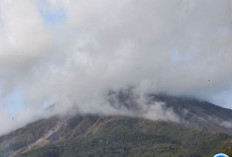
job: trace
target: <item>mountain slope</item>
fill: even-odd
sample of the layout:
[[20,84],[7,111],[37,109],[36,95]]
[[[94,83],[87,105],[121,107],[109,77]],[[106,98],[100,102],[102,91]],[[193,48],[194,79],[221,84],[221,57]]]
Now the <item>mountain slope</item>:
[[220,107],[208,102],[204,101],[200,101],[196,99],[193,99],[181,97],[174,97],[163,95],[151,95],[153,101],[161,101],[166,103],[165,107],[167,108],[171,108],[175,114],[177,114],[180,119],[180,123],[185,125],[186,126],[210,131],[223,132],[232,135],[232,110]]
[[[77,116],[67,120],[62,126],[58,127],[60,119],[54,118],[39,121],[8,135],[1,138],[1,145],[8,143],[8,152],[2,153],[1,157],[8,156],[33,157],[51,157],[98,156],[155,156],[159,155],[164,157],[169,156],[177,157],[184,156],[191,156],[196,157],[205,156],[209,156],[215,153],[219,150],[227,146],[232,146],[232,138],[228,135],[220,133],[213,133],[187,128],[177,123],[154,121],[138,118],[116,116],[110,117],[103,117],[90,115],[88,116]],[[48,132],[46,127],[41,127],[40,124],[52,127]],[[41,132],[41,137],[37,136],[38,132]],[[46,135],[50,132],[53,133],[48,136]],[[52,132],[56,127],[58,129]]]
[[[143,156],[180,157],[184,156],[191,157],[206,157],[222,151],[230,153],[232,146],[231,130],[229,126],[222,125],[222,122],[229,122],[231,118],[231,110],[222,108],[209,103],[192,99],[172,97],[163,95],[149,95],[149,101],[160,101],[164,102],[163,109],[172,109],[175,114],[179,117],[180,123],[168,121],[157,121],[141,118],[121,116],[77,115],[73,117],[53,117],[35,122],[4,136],[0,137],[0,157],[79,157],[99,156],[104,157],[113,156],[129,156],[138,157]],[[120,106],[114,106],[118,108],[127,107],[129,111],[132,109],[138,113],[140,112],[136,102],[130,103],[130,96],[125,96],[120,101]],[[152,105],[152,103],[147,103],[147,105]]]
[[[164,112],[162,114],[168,116],[172,114],[176,117],[175,121],[178,121],[179,123],[188,127],[194,128],[211,131],[222,132],[232,135],[232,110],[220,107],[208,102],[195,99],[191,98],[181,97],[170,96],[163,94],[151,94],[142,98],[146,100],[144,100],[142,105],[138,103],[139,96],[133,90],[129,89],[128,90],[124,90],[116,92],[111,92],[109,98],[109,102],[117,109],[126,109],[131,112],[137,115],[142,115],[146,112],[150,112],[155,105],[155,102],[162,102],[161,108],[163,109],[158,112]],[[145,110],[140,107],[145,105]],[[167,113],[166,111],[172,111]]]

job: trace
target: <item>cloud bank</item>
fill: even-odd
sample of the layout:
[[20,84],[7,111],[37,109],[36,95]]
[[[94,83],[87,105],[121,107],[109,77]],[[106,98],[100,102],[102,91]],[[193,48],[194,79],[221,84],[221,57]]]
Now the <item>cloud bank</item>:
[[[25,105],[34,108],[43,108],[43,105],[49,103],[56,104],[56,112],[60,113],[68,111],[75,105],[81,113],[116,113],[115,109],[109,106],[105,98],[109,90],[118,90],[133,86],[139,93],[162,92],[174,95],[186,95],[209,99],[216,95],[226,91],[232,86],[232,2],[228,0],[202,0],[146,0],[142,1],[132,0],[119,0],[115,1],[101,0],[96,1],[86,0],[0,0],[0,92],[2,100],[16,91],[20,92]],[[2,103],[3,109],[8,105]],[[1,118],[7,117],[1,114]]]

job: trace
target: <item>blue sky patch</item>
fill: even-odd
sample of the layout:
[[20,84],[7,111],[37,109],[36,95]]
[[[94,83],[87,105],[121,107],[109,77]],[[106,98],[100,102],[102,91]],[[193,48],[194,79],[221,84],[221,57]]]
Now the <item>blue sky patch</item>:
[[41,16],[47,25],[52,26],[60,25],[60,24],[64,23],[67,17],[66,18],[66,14],[64,10],[62,9],[58,9],[54,11],[53,9],[53,11],[47,10],[41,10],[43,9],[40,10]]
[[10,98],[7,98],[7,104],[9,104],[8,107],[8,109],[12,117],[15,117],[19,111],[23,109],[24,107],[25,109],[25,106],[22,99],[20,92],[15,92],[8,97]]

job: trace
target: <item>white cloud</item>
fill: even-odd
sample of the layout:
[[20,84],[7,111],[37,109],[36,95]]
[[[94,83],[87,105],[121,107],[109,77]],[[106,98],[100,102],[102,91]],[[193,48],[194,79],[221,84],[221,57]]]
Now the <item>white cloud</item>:
[[[21,90],[26,106],[39,106],[48,101],[60,104],[58,109],[62,111],[75,104],[83,112],[116,112],[106,104],[104,97],[110,89],[119,89],[134,86],[142,90],[154,92],[164,92],[177,95],[190,95],[207,98],[224,91],[231,85],[232,73],[232,44],[232,16],[231,11],[232,5],[229,0],[207,0],[203,1],[199,0],[188,1],[184,0],[162,0],[144,1],[122,0],[113,1],[103,0],[95,1],[87,0],[49,0],[45,1],[9,0],[0,0],[0,17],[1,21],[0,30],[0,72],[1,94],[3,98],[17,90]],[[48,27],[41,14],[43,10],[53,10],[62,9],[67,17],[59,27]]]

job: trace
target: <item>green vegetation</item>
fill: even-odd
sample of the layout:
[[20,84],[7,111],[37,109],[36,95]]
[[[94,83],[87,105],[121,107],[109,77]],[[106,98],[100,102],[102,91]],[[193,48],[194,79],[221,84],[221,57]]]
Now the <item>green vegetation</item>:
[[46,139],[46,143],[41,145],[37,145],[31,149],[26,149],[29,144],[37,140],[57,124],[58,119],[54,118],[37,122],[16,131],[6,136],[0,137],[0,148],[7,143],[9,147],[3,151],[0,149],[0,153],[6,156],[12,151],[17,151],[18,157],[99,157],[142,157],[207,157],[212,157],[214,153],[224,152],[232,155],[232,139],[230,135],[219,133],[212,133],[204,131],[190,129],[178,124],[169,122],[153,121],[143,119],[117,116],[111,117],[87,116],[78,116],[71,119],[60,129],[55,133]]
[[76,117],[71,120],[59,134],[63,134],[51,143],[41,147],[37,147],[27,152],[21,154],[20,157],[77,157],[121,157],[125,156],[132,157],[152,157],[156,156],[163,157],[203,157],[212,156],[226,146],[232,146],[231,138],[229,135],[217,133],[212,133],[186,128],[178,124],[165,122],[157,122],[141,119],[125,117],[113,117],[103,118],[95,116],[88,116],[84,117]]

